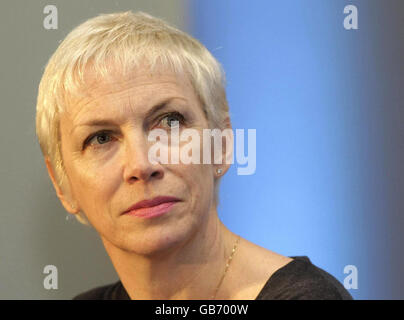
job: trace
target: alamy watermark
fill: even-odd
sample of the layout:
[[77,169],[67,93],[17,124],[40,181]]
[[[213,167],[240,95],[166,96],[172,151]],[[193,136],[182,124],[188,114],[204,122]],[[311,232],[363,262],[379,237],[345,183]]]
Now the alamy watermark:
[[[202,137],[200,131],[191,128],[179,130],[179,126],[175,125],[171,128],[169,134],[166,130],[160,129],[155,129],[151,131],[148,137],[149,141],[155,142],[148,151],[148,159],[150,163],[155,164],[159,163],[164,164],[230,164],[234,163],[244,167],[237,167],[237,175],[251,175],[255,173],[256,169],[256,129],[247,129],[247,135],[248,147],[245,146],[245,133],[244,129],[235,129],[235,137],[232,129],[202,129]],[[236,155],[234,160],[234,149],[236,150],[235,155]],[[170,123],[178,123],[176,120]]]
[[58,11],[56,6],[54,5],[46,5],[43,10],[43,13],[48,15],[44,17],[43,23],[43,27],[48,30],[54,29],[58,29]]
[[350,30],[352,29],[357,30],[358,28],[358,10],[356,6],[354,5],[346,5],[343,10],[344,14],[349,14],[344,18],[343,25],[346,30]]
[[349,290],[352,289],[358,289],[358,270],[356,266],[354,265],[346,265],[344,268],[344,274],[348,274],[344,279],[344,285],[345,289]]
[[56,266],[52,265],[46,265],[44,268],[43,273],[48,275],[44,278],[43,283],[43,285],[46,290],[57,290],[58,288],[58,271]]

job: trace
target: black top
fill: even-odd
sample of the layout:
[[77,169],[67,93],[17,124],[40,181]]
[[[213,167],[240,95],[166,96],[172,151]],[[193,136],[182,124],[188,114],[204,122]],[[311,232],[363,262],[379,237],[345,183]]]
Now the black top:
[[[338,281],[338,280],[328,273],[312,264],[309,258],[305,256],[291,257],[293,260],[272,274],[255,300],[348,300],[352,300],[352,296],[349,293]],[[131,300],[120,280],[117,283],[93,289],[83,293],[73,298],[75,300]]]

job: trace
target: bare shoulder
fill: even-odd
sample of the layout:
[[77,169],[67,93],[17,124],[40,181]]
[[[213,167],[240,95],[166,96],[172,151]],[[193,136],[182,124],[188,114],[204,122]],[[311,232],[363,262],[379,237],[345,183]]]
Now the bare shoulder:
[[249,300],[255,299],[268,280],[275,272],[283,267],[294,259],[282,255],[253,243],[241,237],[237,253],[233,260],[233,270],[232,275],[238,284],[237,288],[232,299]]

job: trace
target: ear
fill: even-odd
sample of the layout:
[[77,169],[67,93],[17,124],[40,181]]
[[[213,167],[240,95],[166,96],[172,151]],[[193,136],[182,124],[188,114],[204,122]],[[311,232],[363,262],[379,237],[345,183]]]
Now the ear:
[[76,202],[70,194],[71,193],[63,190],[62,189],[57,182],[56,177],[50,160],[48,156],[46,156],[45,159],[47,170],[58,197],[65,209],[67,211],[72,214],[77,214],[80,210]]
[[229,117],[227,117],[225,121],[225,127],[223,131],[222,129],[223,134],[222,141],[222,164],[214,164],[215,176],[219,177],[225,174],[230,167],[234,160],[234,156],[233,152],[234,146],[234,136]]

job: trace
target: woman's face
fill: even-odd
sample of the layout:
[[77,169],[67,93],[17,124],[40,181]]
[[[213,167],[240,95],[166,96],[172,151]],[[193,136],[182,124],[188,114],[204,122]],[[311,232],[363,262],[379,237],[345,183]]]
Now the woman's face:
[[[191,85],[186,77],[177,75],[167,70],[153,75],[146,69],[140,69],[124,79],[119,73],[113,74],[113,80],[103,82],[87,81],[86,96],[71,103],[67,112],[61,116],[60,124],[63,161],[70,186],[72,199],[105,241],[117,247],[141,254],[150,254],[184,241],[189,238],[208,217],[213,207],[214,191],[214,165],[206,164],[175,164],[151,163],[148,158],[149,148],[155,143],[148,141],[148,135],[152,129],[163,129],[169,133],[175,119],[179,121],[179,131],[190,128],[197,130],[202,138],[202,130],[210,127]],[[152,199],[158,196],[171,196],[180,199],[167,214],[148,219],[122,213],[141,200]],[[180,150],[184,143],[180,142]],[[168,145],[168,152],[172,151]],[[89,74],[88,79],[93,79]]]

